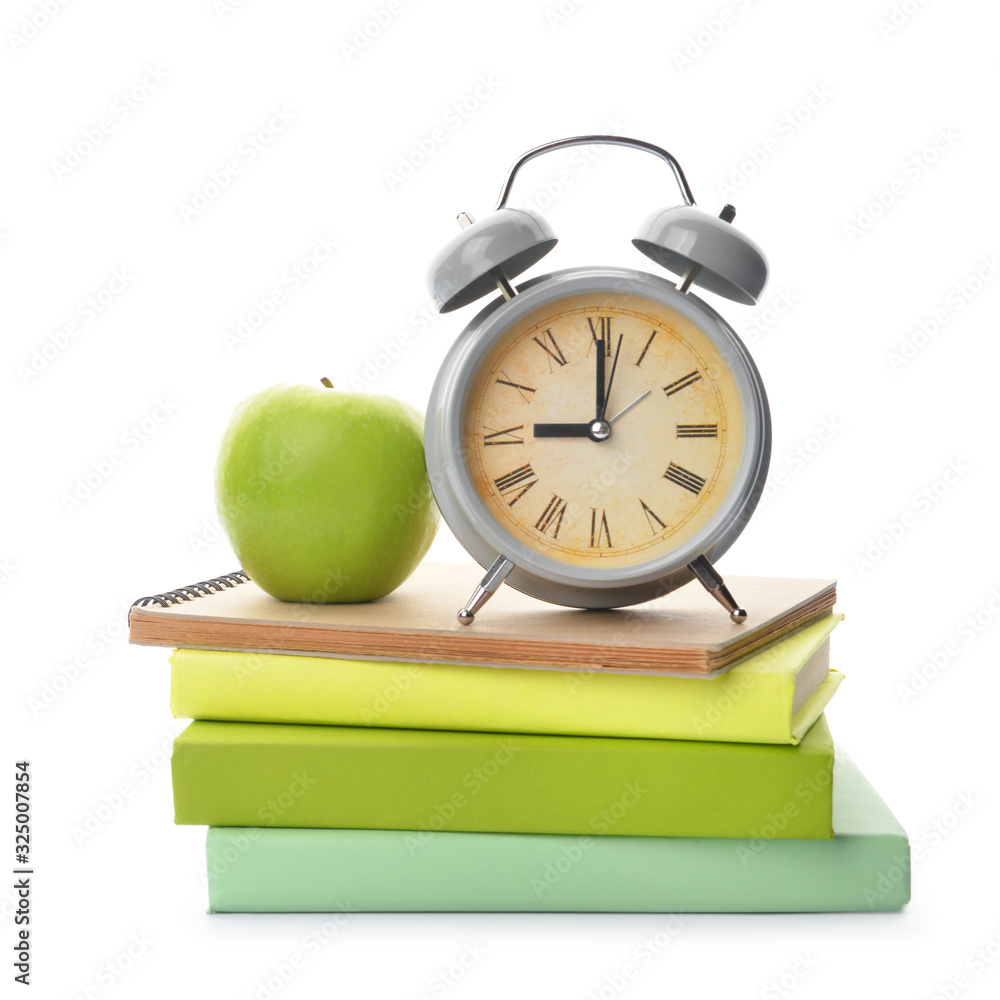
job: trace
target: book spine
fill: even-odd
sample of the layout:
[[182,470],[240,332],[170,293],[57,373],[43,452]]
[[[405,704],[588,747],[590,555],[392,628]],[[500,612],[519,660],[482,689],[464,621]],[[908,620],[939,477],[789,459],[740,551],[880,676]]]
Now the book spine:
[[171,656],[171,709],[175,717],[205,720],[482,731],[792,744],[791,709],[794,679],[788,676],[728,674],[713,680],[604,673],[372,661],[237,652],[179,649]]
[[796,672],[829,655],[829,636],[840,616],[831,616],[714,679],[671,677],[589,671],[500,668],[434,663],[407,663],[180,648],[171,655],[171,707],[175,717],[232,721],[507,732],[763,743],[796,743],[820,715],[842,679],[833,672],[792,720]]
[[550,833],[554,834],[779,838],[832,838],[832,743],[822,717],[800,746],[787,746],[399,730],[195,722],[175,741],[172,765],[176,823],[200,825]]
[[[897,910],[909,900],[909,850],[905,834],[858,836],[827,840],[787,840],[768,843],[764,850],[753,840],[593,837],[448,833],[428,834],[418,831],[211,828],[207,838],[207,867],[210,909],[215,912],[313,912],[342,913],[378,911],[591,912],[655,912],[675,914],[660,930],[669,936],[683,928],[688,912],[797,912]],[[900,871],[904,877],[889,880],[884,873]],[[884,891],[872,891],[882,878]]]

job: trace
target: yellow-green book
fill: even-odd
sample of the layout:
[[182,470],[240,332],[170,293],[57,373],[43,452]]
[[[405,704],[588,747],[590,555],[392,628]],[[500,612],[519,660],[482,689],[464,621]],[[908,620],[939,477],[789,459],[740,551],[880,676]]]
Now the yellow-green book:
[[175,717],[208,720],[513,733],[648,738],[796,745],[822,713],[843,677],[829,666],[829,635],[843,617],[837,612],[801,629],[712,678],[667,676],[652,674],[385,661],[179,648],[171,657],[171,707]]
[[637,739],[431,730],[194,721],[175,739],[171,763],[176,824],[187,825],[376,829],[484,832],[673,837],[832,838],[833,741],[823,715],[796,746],[655,739]]

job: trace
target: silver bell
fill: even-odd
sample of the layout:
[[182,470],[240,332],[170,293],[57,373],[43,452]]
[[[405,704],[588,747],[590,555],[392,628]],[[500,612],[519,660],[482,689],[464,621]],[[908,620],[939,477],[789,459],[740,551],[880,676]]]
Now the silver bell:
[[690,284],[695,284],[707,290],[743,304],[752,305],[756,303],[766,283],[768,270],[766,259],[760,247],[728,222],[735,213],[729,205],[720,219],[690,205],[680,205],[657,211],[647,219],[640,233],[632,242],[643,254],[684,279],[683,290]]
[[433,260],[429,272],[429,286],[435,306],[443,313],[453,311],[497,290],[498,286],[529,268],[547,254],[557,244],[557,239],[542,219],[530,212],[521,209],[503,208],[470,225],[452,239]]

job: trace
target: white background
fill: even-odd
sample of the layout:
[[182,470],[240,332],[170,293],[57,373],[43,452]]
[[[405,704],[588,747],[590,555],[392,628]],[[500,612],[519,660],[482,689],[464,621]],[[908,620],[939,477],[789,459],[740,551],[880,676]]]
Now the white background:
[[[427,321],[426,263],[455,230],[455,212],[488,213],[510,162],[529,146],[570,134],[616,131],[664,145],[678,157],[703,208],[735,202],[738,225],[769,253],[772,282],[757,309],[711,300],[747,338],[770,392],[775,438],[769,497],[720,568],[727,572],[838,577],[846,621],[834,637],[834,662],[849,676],[828,713],[832,729],[905,824],[915,851],[912,905],[895,915],[698,916],[619,993],[631,997],[996,996],[1000,969],[973,970],[975,950],[997,944],[996,615],[996,322],[997,10],[985,0],[797,3],[512,0],[489,6],[451,0],[395,2],[380,26],[373,16],[388,0],[139,4],[115,0],[10,2],[0,16],[4,146],[0,208],[4,409],[3,564],[5,760],[31,758],[35,784],[35,985],[41,996],[254,997],[323,917],[206,917],[202,829],[173,827],[166,747],[182,725],[169,716],[166,652],[127,646],[125,608],[136,596],[225,572],[237,564],[213,517],[212,472],[218,438],[236,402],[275,381],[355,383],[423,405],[445,350],[474,310]],[[428,996],[468,945],[485,951],[448,996],[619,996],[608,984],[668,919],[654,915],[358,915],[275,996]],[[647,266],[628,241],[648,211],[679,199],[663,164],[627,150],[541,159],[524,171],[513,202],[541,207],[562,239],[541,270],[594,262]],[[324,237],[339,249],[248,336],[232,344],[233,332]],[[10,889],[0,891],[6,956],[12,933]],[[464,557],[445,528],[432,554]],[[231,160],[240,168],[220,191],[211,184]],[[79,477],[98,485],[74,503]],[[99,313],[86,303],[107,288]]]

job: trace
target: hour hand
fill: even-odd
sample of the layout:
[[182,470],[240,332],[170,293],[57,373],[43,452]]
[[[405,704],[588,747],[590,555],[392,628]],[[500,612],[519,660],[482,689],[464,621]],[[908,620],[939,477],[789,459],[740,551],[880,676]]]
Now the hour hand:
[[533,427],[533,433],[535,438],[550,437],[586,437],[590,436],[591,425],[586,423],[535,423]]

